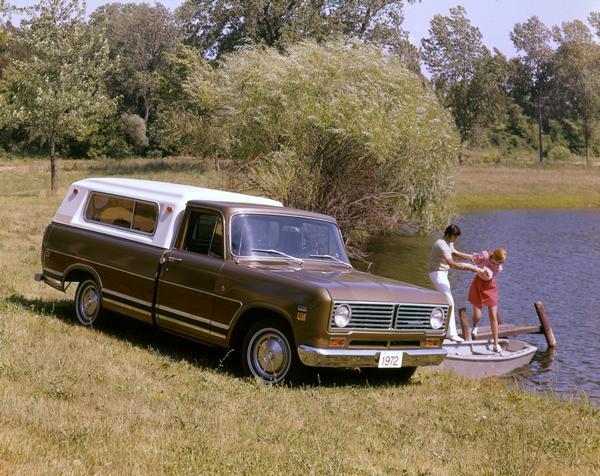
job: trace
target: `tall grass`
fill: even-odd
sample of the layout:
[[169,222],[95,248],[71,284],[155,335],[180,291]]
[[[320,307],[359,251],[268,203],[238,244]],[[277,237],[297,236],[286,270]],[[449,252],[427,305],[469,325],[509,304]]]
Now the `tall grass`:
[[[102,326],[91,329],[76,326],[71,308],[71,290],[66,296],[31,279],[38,270],[41,234],[63,196],[48,194],[45,163],[25,162],[8,171],[0,163],[0,307],[0,474],[508,474],[592,474],[600,472],[600,409],[589,404],[555,400],[510,389],[495,380],[467,381],[446,373],[419,371],[409,385],[400,385],[390,373],[374,378],[351,370],[321,371],[316,379],[298,387],[268,387],[237,376],[236,366],[224,352],[175,338],[119,316],[111,316]],[[219,175],[204,170],[200,162],[167,160],[158,170],[142,161],[120,162],[118,174],[219,187]],[[112,167],[99,162],[63,163],[59,176],[62,192],[70,181],[89,175],[109,175]]]

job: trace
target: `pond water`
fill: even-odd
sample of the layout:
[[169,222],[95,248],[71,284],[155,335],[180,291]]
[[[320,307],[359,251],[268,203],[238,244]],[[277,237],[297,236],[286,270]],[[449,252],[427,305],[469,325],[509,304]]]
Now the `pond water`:
[[[537,300],[543,301],[558,344],[556,350],[548,350],[544,336],[536,334],[518,337],[537,346],[538,350],[529,367],[524,367],[507,376],[506,380],[536,391],[553,393],[559,396],[588,397],[595,405],[600,403],[600,209],[588,210],[506,210],[468,214],[454,220],[462,228],[462,235],[456,244],[458,250],[468,252],[505,247],[508,251],[508,258],[503,271],[498,278],[500,297],[499,311],[503,323],[540,325],[533,304]],[[382,236],[373,241],[371,247],[372,272],[396,279],[430,287],[427,269],[431,247],[437,236]],[[457,309],[466,306],[471,317],[471,307],[466,298],[473,275],[467,271],[450,270],[450,280]],[[489,325],[486,308],[482,325]]]

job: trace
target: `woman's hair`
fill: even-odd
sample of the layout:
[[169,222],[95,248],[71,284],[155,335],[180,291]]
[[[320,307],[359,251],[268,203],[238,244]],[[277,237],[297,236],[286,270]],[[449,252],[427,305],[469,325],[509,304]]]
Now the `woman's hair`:
[[496,262],[499,264],[503,263],[506,259],[507,255],[507,250],[503,248],[497,248],[492,252],[491,256],[494,260]]
[[460,236],[461,234],[461,230],[458,226],[454,224],[450,224],[445,230],[443,235],[447,237],[452,236]]

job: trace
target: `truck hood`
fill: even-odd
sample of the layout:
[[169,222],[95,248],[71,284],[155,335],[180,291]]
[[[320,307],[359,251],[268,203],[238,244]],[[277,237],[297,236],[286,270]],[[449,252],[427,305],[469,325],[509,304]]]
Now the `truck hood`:
[[447,304],[446,297],[437,291],[424,288],[352,269],[295,268],[284,266],[268,266],[256,265],[252,267],[277,274],[319,287],[327,289],[334,301],[364,301],[442,304]]

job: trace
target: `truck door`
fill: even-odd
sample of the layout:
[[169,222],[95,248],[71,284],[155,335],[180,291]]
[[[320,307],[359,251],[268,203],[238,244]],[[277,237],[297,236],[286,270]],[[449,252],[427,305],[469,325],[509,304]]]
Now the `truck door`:
[[219,212],[213,210],[197,208],[188,208],[182,222],[182,231],[179,235],[176,245],[164,255],[159,280],[155,313],[157,322],[160,327],[177,333],[211,342],[222,343],[225,338],[225,331],[221,327],[213,325],[212,320],[215,303],[215,286],[224,263],[223,217]]

